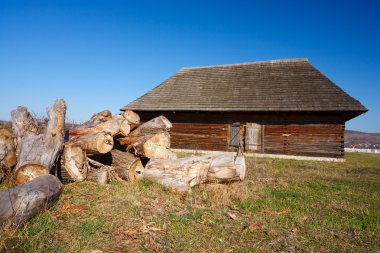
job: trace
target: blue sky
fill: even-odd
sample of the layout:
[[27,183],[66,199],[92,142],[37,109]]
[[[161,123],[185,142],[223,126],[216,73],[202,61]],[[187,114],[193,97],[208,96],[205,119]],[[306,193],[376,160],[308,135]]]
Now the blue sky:
[[86,120],[94,113],[107,108],[116,113],[124,105],[142,95],[185,66],[194,66],[226,64],[276,59],[305,57],[328,77],[367,107],[369,112],[348,122],[346,128],[371,132],[380,132],[380,31],[380,4],[375,1],[240,1],[127,1],[98,0],[34,1],[0,0],[0,119],[10,120],[10,111],[19,105],[27,106],[32,112],[42,115],[58,96],[64,98],[68,106],[67,118],[79,122]]

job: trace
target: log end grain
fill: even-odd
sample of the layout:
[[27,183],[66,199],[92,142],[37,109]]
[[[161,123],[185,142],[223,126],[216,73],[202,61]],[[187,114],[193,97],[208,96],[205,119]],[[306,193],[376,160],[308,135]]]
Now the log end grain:
[[104,133],[99,133],[96,138],[96,147],[100,154],[104,154],[109,152],[112,150],[113,146],[113,138],[111,134],[103,132]]
[[126,136],[131,132],[131,126],[128,120],[124,120],[120,125],[120,133]]
[[170,153],[170,136],[168,133],[164,132],[162,133],[153,135],[146,140],[143,145],[143,152],[146,157],[158,159],[167,159]]
[[123,117],[130,123],[133,124],[139,124],[140,122],[140,118],[138,114],[130,110],[127,110],[122,113]]
[[128,171],[128,179],[131,181],[135,181],[142,178],[144,170],[144,168],[142,164],[140,159],[136,160],[135,160]]
[[15,175],[15,180],[17,184],[24,184],[32,180],[37,177],[49,174],[49,169],[46,167],[42,165],[38,164],[25,164],[16,170]]

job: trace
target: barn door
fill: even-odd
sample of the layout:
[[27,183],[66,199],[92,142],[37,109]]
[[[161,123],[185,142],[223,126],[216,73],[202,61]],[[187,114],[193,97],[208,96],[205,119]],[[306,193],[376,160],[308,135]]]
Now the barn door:
[[260,124],[254,123],[248,123],[246,124],[245,143],[245,150],[248,151],[261,151],[262,149],[262,127]]
[[238,123],[235,123],[231,124],[230,131],[230,146],[232,147],[239,148],[239,139],[240,123],[236,122]]

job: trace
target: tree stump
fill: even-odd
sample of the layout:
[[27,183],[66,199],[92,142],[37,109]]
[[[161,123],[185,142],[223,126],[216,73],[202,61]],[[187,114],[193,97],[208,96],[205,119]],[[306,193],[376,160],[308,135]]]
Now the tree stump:
[[25,183],[37,177],[48,173],[55,165],[58,159],[64,143],[64,133],[66,106],[64,99],[56,99],[54,106],[47,108],[48,122],[44,133],[39,134],[39,128],[37,122],[30,114],[25,107],[19,107],[11,112],[12,120],[12,127],[17,143],[16,153],[18,159],[15,171],[15,177],[16,183],[20,184]]

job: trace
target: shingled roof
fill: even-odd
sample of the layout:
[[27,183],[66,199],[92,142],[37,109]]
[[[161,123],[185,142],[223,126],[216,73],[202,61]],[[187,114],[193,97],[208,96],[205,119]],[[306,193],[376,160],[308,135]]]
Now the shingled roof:
[[213,66],[184,68],[155,88],[151,90],[144,95],[125,106],[120,110],[153,111],[261,111],[267,112],[272,111],[359,111],[364,112],[368,110],[358,101],[350,96],[310,64],[307,59],[286,59],[238,64]]

